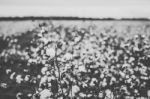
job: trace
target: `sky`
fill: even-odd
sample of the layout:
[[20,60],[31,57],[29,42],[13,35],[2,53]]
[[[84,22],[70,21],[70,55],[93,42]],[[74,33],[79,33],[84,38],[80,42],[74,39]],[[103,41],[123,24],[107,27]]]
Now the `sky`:
[[84,17],[103,18],[111,17],[114,18],[150,18],[150,0],[0,0],[0,16],[8,17],[9,16],[73,16]]

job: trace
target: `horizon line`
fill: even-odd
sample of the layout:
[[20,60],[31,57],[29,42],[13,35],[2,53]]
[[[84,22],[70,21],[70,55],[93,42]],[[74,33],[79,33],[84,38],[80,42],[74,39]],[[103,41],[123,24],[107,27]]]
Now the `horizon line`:
[[19,17],[21,16],[16,16],[14,17],[0,17],[0,21],[14,21],[29,20],[84,20],[82,21],[87,20],[94,20],[92,21],[97,20],[113,20],[118,21],[116,20],[120,21],[119,20],[129,21],[127,20],[134,21],[150,21],[150,18],[143,18],[145,17],[141,18],[133,18],[135,17],[131,18],[114,18],[110,17],[100,18],[96,18],[84,17],[70,16],[65,17],[67,16],[27,16]]

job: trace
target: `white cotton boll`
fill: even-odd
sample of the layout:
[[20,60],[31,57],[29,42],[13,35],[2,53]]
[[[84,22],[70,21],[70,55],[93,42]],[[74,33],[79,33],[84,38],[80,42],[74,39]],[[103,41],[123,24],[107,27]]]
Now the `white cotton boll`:
[[105,81],[102,82],[102,87],[103,87],[107,86],[107,82]]
[[48,83],[48,87],[51,87],[52,86],[51,83]]
[[101,79],[104,78],[104,74],[101,74],[100,77]]
[[80,72],[86,72],[86,70],[85,66],[81,65],[82,66],[78,66],[80,67],[78,68]]
[[91,97],[92,95],[93,94],[88,94],[87,97]]
[[106,93],[106,97],[110,98],[108,99],[113,99],[114,97],[111,91],[111,90],[108,89],[104,92]]
[[74,97],[76,93],[80,91],[80,89],[77,85],[73,85],[75,86],[72,86],[72,91],[70,92],[73,92],[69,94],[72,94],[73,98]]
[[128,79],[130,78],[129,75],[126,75],[125,78]]
[[100,97],[98,98],[103,98],[104,94],[101,92],[99,92],[98,96]]
[[36,36],[42,37],[42,33],[38,33],[38,35]]
[[55,56],[55,50],[52,48],[47,48],[46,51],[46,55],[50,56],[51,58]]
[[105,91],[106,95],[107,96],[111,94],[111,91],[108,89]]
[[51,75],[50,71],[46,71],[46,75],[49,76]]
[[133,74],[134,74],[134,73],[133,69],[129,69],[130,73]]
[[0,83],[0,87],[5,88],[7,88],[7,86],[8,88],[7,83]]
[[134,75],[131,76],[132,79],[136,79],[136,76]]
[[80,37],[76,37],[75,40],[75,42],[78,42],[80,39]]
[[130,77],[127,81],[127,83],[131,83],[132,79]]
[[127,91],[127,88],[124,84],[123,86],[122,84],[121,89],[125,91],[126,89]]
[[83,93],[79,93],[79,96],[82,97],[86,97],[86,94]]
[[29,70],[28,69],[24,69],[24,72],[28,72]]
[[136,89],[135,88],[134,93],[138,93],[138,90]]
[[139,37],[136,33],[136,35],[134,35],[134,38],[138,38]]
[[88,85],[92,86],[95,86],[94,82],[90,81],[92,82]]
[[143,76],[139,77],[144,80],[148,80],[148,77]]
[[16,95],[16,97],[17,99],[21,99],[21,97],[19,96],[24,95],[20,92],[19,91]]
[[49,40],[45,38],[41,38],[41,41],[45,42],[43,43],[46,44],[50,41]]
[[48,89],[44,89],[44,90],[40,92],[40,99],[50,99],[50,98],[52,94]]
[[53,76],[49,76],[51,77],[47,77],[47,81],[50,82],[51,80],[55,80],[55,77]]
[[139,51],[139,48],[137,47],[132,48],[135,50],[133,51]]
[[40,79],[41,77],[41,75],[37,75],[37,78]]
[[21,83],[23,80],[22,76],[21,75],[17,75],[16,77],[16,81],[17,83]]
[[123,79],[126,75],[124,74],[126,73],[124,73],[121,71],[119,71],[119,73]]
[[55,72],[56,77],[59,77],[59,73],[60,72],[56,71]]
[[97,79],[96,78],[92,78],[90,85],[91,86],[95,86],[94,82],[97,82]]
[[70,53],[67,53],[64,55],[64,59],[66,60],[70,60],[74,57],[71,56],[74,56]]
[[46,73],[46,71],[49,69],[47,67],[43,67],[41,70],[41,72],[44,76]]
[[150,90],[147,91],[147,96],[150,97]]
[[131,62],[135,60],[135,58],[134,57],[130,57],[129,62]]
[[97,79],[96,78],[92,78],[93,83],[94,82],[97,82]]
[[116,79],[117,78],[113,77],[112,76],[111,81],[116,81]]
[[89,86],[85,83],[82,83],[82,86],[83,88]]
[[49,77],[46,76],[42,77],[40,81],[40,87],[41,85],[41,84],[46,83],[46,82],[48,78]]
[[[139,98],[142,99],[146,99],[148,98],[142,97]],[[131,98],[134,99],[134,98],[135,97]]]
[[9,74],[11,71],[11,69],[6,69],[6,74]]
[[30,93],[26,95],[29,97],[32,97],[32,94]]
[[11,81],[13,78],[14,80],[14,77],[16,73],[14,71],[10,76]]
[[30,75],[26,75],[24,79],[25,81],[29,81],[30,79]]

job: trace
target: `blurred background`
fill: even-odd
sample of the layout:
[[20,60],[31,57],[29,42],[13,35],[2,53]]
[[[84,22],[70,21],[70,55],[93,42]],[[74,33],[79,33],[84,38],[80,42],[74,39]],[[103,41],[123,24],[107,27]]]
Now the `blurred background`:
[[116,18],[138,18],[140,17],[145,18],[149,18],[150,16],[150,1],[148,0],[60,0],[62,1],[58,0],[0,0],[0,16],[67,16],[74,17],[72,16],[83,17],[103,18],[109,17]]

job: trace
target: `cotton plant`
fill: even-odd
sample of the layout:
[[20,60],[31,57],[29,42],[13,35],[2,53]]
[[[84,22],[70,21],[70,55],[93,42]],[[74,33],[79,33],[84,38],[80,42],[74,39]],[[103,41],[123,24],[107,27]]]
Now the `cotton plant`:
[[52,99],[51,96],[52,96],[52,92],[49,91],[51,90],[46,89],[42,90],[39,94],[40,94],[40,99]]

